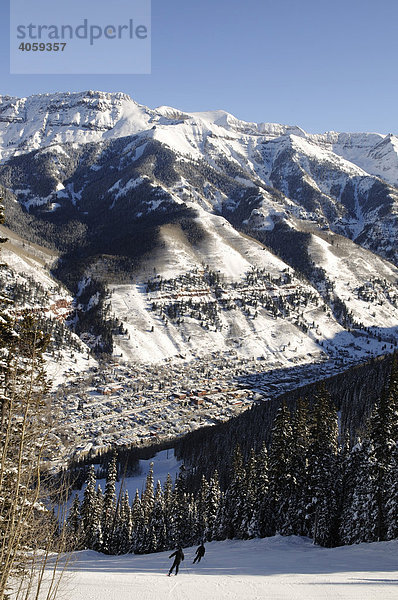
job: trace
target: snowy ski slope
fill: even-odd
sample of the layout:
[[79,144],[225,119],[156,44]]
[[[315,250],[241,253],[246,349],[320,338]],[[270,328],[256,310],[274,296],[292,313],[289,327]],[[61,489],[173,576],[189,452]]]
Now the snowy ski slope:
[[192,565],[195,548],[184,548],[185,558],[178,576],[166,577],[171,564],[170,552],[145,555],[104,556],[92,551],[82,551],[77,553],[75,561],[68,567],[60,588],[60,597],[70,600],[164,600],[279,600],[391,600],[397,599],[398,579],[398,541],[384,542],[327,549],[315,546],[306,538],[277,536],[272,538],[256,539],[247,541],[231,540],[206,544],[206,555],[199,565]]

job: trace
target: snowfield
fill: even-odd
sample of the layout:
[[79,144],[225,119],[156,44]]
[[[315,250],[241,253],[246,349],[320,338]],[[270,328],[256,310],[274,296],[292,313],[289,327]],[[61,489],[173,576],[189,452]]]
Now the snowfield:
[[181,566],[178,577],[166,577],[172,561],[168,558],[171,552],[143,555],[105,556],[92,551],[81,551],[76,554],[76,561],[68,567],[60,589],[60,597],[75,600],[160,600],[172,598],[176,600],[324,600],[392,600],[397,598],[398,584],[398,541],[364,544],[328,549],[315,546],[307,538],[275,536],[277,537],[245,541],[231,540],[206,544],[206,555],[199,565],[192,564],[196,547],[184,549],[185,559]]

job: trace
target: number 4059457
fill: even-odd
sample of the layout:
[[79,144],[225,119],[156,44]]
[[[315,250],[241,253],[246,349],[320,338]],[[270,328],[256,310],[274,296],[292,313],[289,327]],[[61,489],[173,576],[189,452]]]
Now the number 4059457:
[[57,42],[53,43],[38,43],[22,42],[19,46],[19,50],[24,51],[42,52],[47,51],[52,52],[56,52],[60,51],[63,52],[66,46],[66,42],[61,43]]

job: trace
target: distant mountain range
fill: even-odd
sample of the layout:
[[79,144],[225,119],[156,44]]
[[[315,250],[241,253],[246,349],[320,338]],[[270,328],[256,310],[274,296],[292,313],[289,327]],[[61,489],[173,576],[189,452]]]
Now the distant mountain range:
[[27,98],[0,97],[0,189],[5,197],[7,225],[26,240],[55,249],[61,256],[54,273],[75,296],[74,328],[87,343],[133,360],[156,360],[176,356],[188,357],[233,349],[244,356],[277,356],[283,365],[296,360],[311,361],[315,356],[362,357],[392,349],[398,340],[398,136],[373,133],[329,133],[312,135],[295,126],[244,122],[223,111],[188,113],[165,106],[153,110],[138,104],[125,93],[86,92],[38,95]]

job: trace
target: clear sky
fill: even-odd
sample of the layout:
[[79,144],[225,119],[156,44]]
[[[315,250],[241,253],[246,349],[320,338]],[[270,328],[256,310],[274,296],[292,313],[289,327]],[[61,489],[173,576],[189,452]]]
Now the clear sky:
[[287,123],[298,125],[310,132],[337,131],[373,131],[398,133],[398,0],[152,0],[152,75],[9,75],[9,0],[0,0],[0,94],[25,96],[36,93],[93,89],[126,92],[138,102],[150,106],[169,105],[188,111],[223,109],[244,120]]

